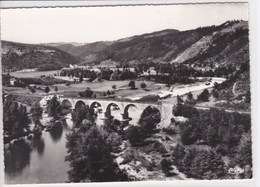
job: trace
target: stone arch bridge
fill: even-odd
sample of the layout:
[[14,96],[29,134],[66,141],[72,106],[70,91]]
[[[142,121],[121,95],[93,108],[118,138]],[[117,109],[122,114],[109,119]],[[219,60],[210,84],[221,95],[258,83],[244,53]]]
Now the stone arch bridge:
[[168,126],[170,123],[172,116],[173,118],[172,111],[173,103],[159,102],[145,102],[127,101],[123,101],[112,99],[105,99],[83,98],[77,98],[59,97],[59,101],[60,101],[62,106],[74,110],[78,107],[82,105],[87,105],[94,109],[95,109],[96,112],[100,113],[103,119],[107,119],[113,117],[111,113],[111,110],[119,110],[122,116],[122,118],[118,120],[128,125],[132,118],[137,116],[131,116],[131,112],[128,111],[132,107],[136,107],[139,111],[143,111],[140,114],[146,109],[150,106],[150,107],[158,109],[159,113],[160,113],[161,121],[159,124],[161,127],[164,126]]

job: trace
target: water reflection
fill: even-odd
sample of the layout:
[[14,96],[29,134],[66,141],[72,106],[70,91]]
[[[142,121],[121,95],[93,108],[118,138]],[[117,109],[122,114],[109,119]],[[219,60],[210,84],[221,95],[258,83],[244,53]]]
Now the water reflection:
[[31,146],[30,146],[29,142],[28,142],[24,140],[21,140],[17,141],[13,142],[15,143],[9,144],[9,146],[5,151],[4,155],[5,157],[5,162],[4,160],[5,166],[5,172],[9,174],[15,175],[21,172],[26,166],[30,164],[30,154],[32,150]]
[[42,137],[40,137],[32,139],[32,148],[37,151],[38,155],[41,157],[43,155],[44,151],[45,145],[44,141]]
[[54,143],[56,143],[60,141],[62,136],[63,131],[63,127],[61,122],[56,122],[53,126],[53,127],[49,132],[50,135]]

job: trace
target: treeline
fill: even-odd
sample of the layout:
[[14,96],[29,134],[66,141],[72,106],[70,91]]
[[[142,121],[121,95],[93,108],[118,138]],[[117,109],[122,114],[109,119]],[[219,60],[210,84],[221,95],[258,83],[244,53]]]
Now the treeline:
[[137,74],[134,72],[130,71],[130,69],[128,68],[124,68],[122,71],[118,69],[116,70],[112,70],[108,68],[101,68],[99,73],[93,70],[89,70],[81,68],[75,68],[73,69],[62,69],[60,73],[60,76],[75,77],[79,77],[80,82],[84,81],[83,80],[83,78],[88,78],[90,82],[91,82],[98,78],[99,80],[103,79],[108,80],[123,80],[137,78]]

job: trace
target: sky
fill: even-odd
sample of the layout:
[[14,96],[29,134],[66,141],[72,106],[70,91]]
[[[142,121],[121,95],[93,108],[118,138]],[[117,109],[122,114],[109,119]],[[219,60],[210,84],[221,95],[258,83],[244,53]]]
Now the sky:
[[15,41],[16,42],[37,44],[38,43],[72,42],[81,43],[88,43],[98,41],[110,41],[146,33],[168,29],[177,29],[182,31],[204,26],[217,25],[221,24],[228,20],[248,20],[248,3],[230,3],[228,4],[199,4],[181,5],[125,6],[103,7],[88,7],[66,8],[34,8],[12,9],[1,9],[1,40]]

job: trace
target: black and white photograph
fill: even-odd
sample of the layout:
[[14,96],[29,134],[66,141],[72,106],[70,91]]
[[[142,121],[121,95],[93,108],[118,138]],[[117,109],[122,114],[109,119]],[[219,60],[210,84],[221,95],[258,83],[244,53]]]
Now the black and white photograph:
[[107,6],[5,8],[1,8],[1,48],[3,139],[4,184],[31,184],[161,181],[252,180],[255,169],[252,156],[251,75],[249,28],[249,4],[245,2],[217,3]]

